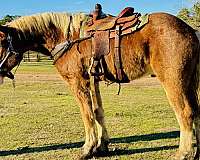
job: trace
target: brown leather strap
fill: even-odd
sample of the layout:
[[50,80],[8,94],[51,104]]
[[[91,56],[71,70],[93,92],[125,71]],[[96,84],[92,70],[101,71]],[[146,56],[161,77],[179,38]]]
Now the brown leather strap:
[[105,31],[96,31],[93,38],[92,42],[93,44],[93,48],[92,48],[93,50],[94,58],[100,60],[101,56],[105,56],[106,55],[110,52],[109,49],[110,49],[109,46],[109,30]]
[[115,55],[114,59],[115,59],[116,75],[117,80],[121,81],[123,79],[122,74],[121,60],[120,47],[120,30],[121,32],[120,27],[121,29],[120,25],[118,25],[116,26],[115,35]]

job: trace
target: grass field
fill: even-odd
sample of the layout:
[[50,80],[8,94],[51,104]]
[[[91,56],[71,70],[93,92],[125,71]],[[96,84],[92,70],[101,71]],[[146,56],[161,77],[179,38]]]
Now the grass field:
[[[40,63],[30,64],[24,63],[19,68],[16,75],[16,88],[13,90],[12,81],[7,79],[4,85],[0,86],[0,96],[1,100],[0,107],[0,159],[11,160],[47,160],[77,159],[84,141],[84,128],[79,111],[79,107],[70,91],[65,85],[53,66],[48,64],[44,65]],[[172,159],[178,146],[179,136],[178,125],[173,112],[168,103],[164,91],[155,78],[146,77],[139,80],[134,81],[130,84],[123,85],[120,95],[117,97],[118,85],[112,85],[108,87],[103,83],[101,83],[101,90],[106,118],[106,122],[111,141],[109,146],[110,152],[108,157],[102,157],[98,159],[132,159],[139,160]]]

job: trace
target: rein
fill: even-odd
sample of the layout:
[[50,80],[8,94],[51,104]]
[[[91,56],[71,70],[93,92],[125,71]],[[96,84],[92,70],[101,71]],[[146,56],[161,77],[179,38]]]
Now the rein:
[[[11,53],[14,49],[13,50],[12,39],[9,34],[7,38],[8,44],[9,42],[8,48],[6,52],[6,56],[5,56],[0,64],[0,70],[1,68]],[[1,45],[1,47],[2,47],[2,46]]]
[[[12,44],[12,37],[8,34],[7,40],[8,42],[8,47],[6,51],[6,54],[2,61],[0,63],[0,74],[2,74],[13,80],[14,80],[14,76],[11,72],[6,70],[7,69],[2,69],[2,67],[7,59],[8,59],[9,56],[14,54],[16,56],[20,54],[16,52],[15,51]],[[17,67],[15,71],[15,74],[17,69],[17,68],[19,68]],[[19,66],[20,62],[19,61],[18,66]],[[3,47],[1,44],[0,47]]]

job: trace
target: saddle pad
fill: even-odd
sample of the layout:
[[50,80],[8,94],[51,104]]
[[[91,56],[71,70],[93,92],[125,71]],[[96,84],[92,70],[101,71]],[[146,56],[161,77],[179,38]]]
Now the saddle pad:
[[132,26],[132,31],[136,31],[136,30],[141,28],[146,24],[149,22],[149,14],[146,14],[144,15],[139,18],[140,22],[139,24],[133,27]]
[[92,40],[93,42],[92,41],[93,45],[93,51],[94,57],[99,59],[102,57],[100,56],[106,55],[108,54],[110,50],[109,49],[109,30],[107,31],[96,31]]
[[86,26],[86,30],[87,32],[101,30],[101,31],[106,30],[108,30],[114,27],[116,22],[116,17],[108,16],[108,17],[98,20],[96,20],[94,24],[90,26]]

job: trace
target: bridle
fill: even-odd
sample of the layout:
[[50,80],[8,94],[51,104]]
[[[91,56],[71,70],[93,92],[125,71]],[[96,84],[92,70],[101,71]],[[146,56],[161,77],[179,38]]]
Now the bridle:
[[[14,75],[10,72],[12,71],[7,71],[7,69],[3,69],[2,66],[3,66],[5,62],[8,58],[10,55],[15,55],[16,57],[19,56],[19,53],[16,52],[13,47],[12,42],[12,38],[8,33],[7,39],[8,45],[8,49],[7,47],[5,58],[4,56],[3,60],[0,61],[0,75],[3,75],[11,79],[14,79]],[[0,46],[1,49],[3,47],[1,43]]]

